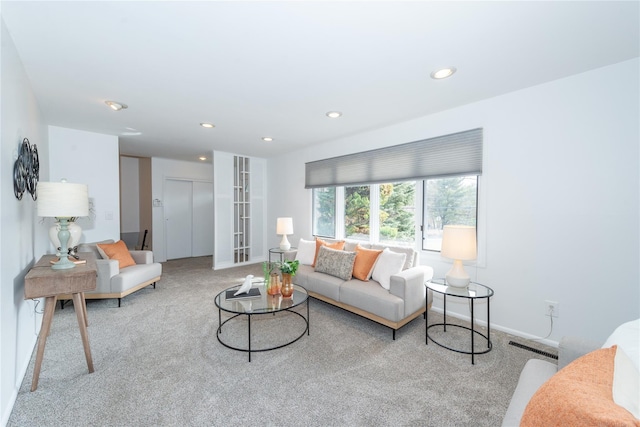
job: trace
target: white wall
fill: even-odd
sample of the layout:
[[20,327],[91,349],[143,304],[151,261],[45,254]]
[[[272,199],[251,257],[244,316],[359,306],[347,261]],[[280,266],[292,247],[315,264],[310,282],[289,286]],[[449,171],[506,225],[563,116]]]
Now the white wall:
[[[64,178],[69,181],[88,185],[89,196],[93,211],[90,217],[82,218],[77,222],[83,229],[81,242],[91,242],[109,239],[118,240],[120,235],[119,170],[119,157],[118,138],[113,136],[53,126],[49,126],[49,138],[51,150],[50,163],[51,172],[50,178],[53,182]],[[53,245],[49,248],[53,251]]]
[[1,20],[0,43],[1,82],[0,115],[0,172],[2,185],[0,189],[0,308],[0,425],[6,424],[28,365],[41,323],[41,315],[35,313],[33,300],[24,301],[24,277],[38,258],[45,253],[49,245],[47,231],[36,216],[35,203],[27,192],[19,202],[15,197],[12,188],[13,165],[17,157],[19,144],[25,137],[38,148],[40,163],[40,180],[48,180],[49,170],[48,166],[49,150],[46,127],[29,82],[10,36],[6,30],[5,23]]
[[144,249],[153,249],[152,228],[152,217],[153,213],[152,202],[152,173],[151,158],[140,158],[138,162],[139,173],[139,201],[140,223],[140,229],[144,236],[143,230],[148,230],[149,232],[146,237]]
[[139,184],[140,178],[139,173],[139,158],[120,156],[120,221],[121,233],[139,232],[141,230],[140,225],[140,195]]
[[[196,181],[212,182],[213,172],[213,167],[211,163],[201,163],[171,160],[160,158],[152,158],[152,199],[164,201],[164,184],[166,179],[180,179]],[[163,262],[167,260],[166,255],[164,213],[162,206],[153,206],[153,244],[154,260],[157,262]]]
[[[276,246],[275,223],[277,215],[294,216],[296,234],[290,242],[295,245],[299,237],[311,238],[311,190],[304,190],[304,163],[310,161],[433,137],[478,127],[484,128],[484,171],[480,184],[479,226],[486,235],[478,244],[485,258],[482,266],[468,268],[472,278],[493,288],[496,294],[491,301],[491,326],[523,336],[545,336],[549,329],[549,319],[543,312],[544,299],[560,302],[560,313],[548,342],[555,343],[564,335],[578,335],[603,341],[616,325],[640,317],[639,178],[639,60],[635,59],[392,126],[315,146],[269,160],[269,242]],[[442,277],[451,265],[424,251],[421,263],[434,266],[437,277]],[[466,304],[447,304],[461,318],[469,315]],[[284,182],[289,184],[286,195],[280,189]],[[438,309],[443,301],[436,296],[434,306]],[[481,307],[476,313],[485,313],[486,307]]]

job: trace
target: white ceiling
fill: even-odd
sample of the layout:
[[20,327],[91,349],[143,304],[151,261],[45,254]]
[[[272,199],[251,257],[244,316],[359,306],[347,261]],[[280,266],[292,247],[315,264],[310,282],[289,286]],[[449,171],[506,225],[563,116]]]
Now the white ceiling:
[[[543,2],[326,1],[322,2],[109,1],[1,1],[0,10],[29,77],[47,124],[119,136],[122,155],[153,156],[196,161],[198,156],[219,150],[264,157],[437,112],[639,56],[639,1]],[[435,81],[428,76],[435,68],[452,65],[459,71],[450,79]],[[114,113],[103,102],[112,99],[129,105],[128,109]],[[344,112],[340,119],[329,119],[324,114],[331,109]],[[201,121],[215,123],[215,129],[200,128]],[[260,140],[263,135],[274,137],[273,143]]]

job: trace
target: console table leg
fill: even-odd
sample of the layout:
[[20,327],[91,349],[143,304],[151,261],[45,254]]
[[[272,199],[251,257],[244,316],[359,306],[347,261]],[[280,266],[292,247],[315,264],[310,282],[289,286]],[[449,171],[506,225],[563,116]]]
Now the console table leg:
[[34,369],[31,390],[32,392],[37,389],[40,371],[47,337],[48,337],[52,321],[53,316],[55,309],[56,299],[55,295],[54,296],[46,297],[44,314],[42,326],[39,334],[38,347]]
[[89,327],[88,321],[86,303],[86,301],[84,293],[80,293],[83,310],[84,316],[85,326]]
[[82,300],[81,293],[72,294],[73,298],[74,306],[77,316],[78,323],[83,344],[86,359],[88,367],[89,373],[93,373],[94,369],[89,343],[87,328],[86,323],[86,315],[84,307]]

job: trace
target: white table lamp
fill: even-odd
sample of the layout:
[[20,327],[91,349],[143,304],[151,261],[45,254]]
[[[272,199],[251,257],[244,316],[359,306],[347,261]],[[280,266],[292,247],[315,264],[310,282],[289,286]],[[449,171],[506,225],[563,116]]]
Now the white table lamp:
[[[58,236],[62,248],[66,248],[70,235],[68,227],[72,217],[88,216],[89,210],[88,187],[84,184],[67,183],[65,179],[60,182],[40,182],[37,186],[37,214],[41,217],[53,217],[57,219],[60,225]],[[69,260],[67,254],[63,253],[60,257],[59,261],[52,265],[52,269],[66,269],[75,267],[75,264]]]
[[281,218],[277,218],[277,222],[276,233],[282,235],[282,239],[279,246],[281,250],[290,250],[291,246],[287,238],[287,235],[293,234],[293,225],[292,218],[288,217]]
[[445,276],[447,285],[455,287],[464,288],[468,286],[470,278],[464,268],[462,261],[469,260],[475,260],[477,257],[476,232],[476,228],[471,226],[453,225],[445,225],[443,231],[443,237],[441,251],[441,256],[447,258],[453,259],[454,263],[449,271]]

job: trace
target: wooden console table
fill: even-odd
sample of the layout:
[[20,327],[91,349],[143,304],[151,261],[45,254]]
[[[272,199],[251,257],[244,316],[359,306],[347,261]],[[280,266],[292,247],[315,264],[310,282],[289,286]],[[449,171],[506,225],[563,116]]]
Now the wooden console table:
[[87,260],[86,264],[79,264],[74,268],[63,270],[55,270],[51,268],[51,260],[57,260],[56,255],[45,255],[35,264],[25,277],[25,299],[46,298],[45,303],[43,322],[38,338],[38,346],[32,382],[31,391],[36,391],[46,342],[49,334],[56,304],[57,295],[64,294],[72,294],[73,301],[82,340],[89,373],[94,372],[87,331],[88,323],[84,295],[85,291],[95,290],[96,286],[97,269],[94,255],[90,253],[83,253],[81,259]]

